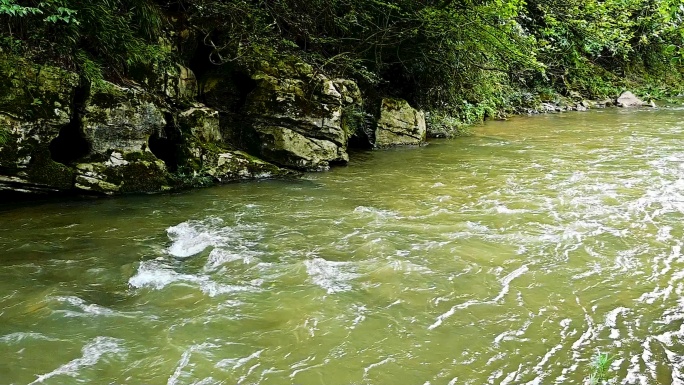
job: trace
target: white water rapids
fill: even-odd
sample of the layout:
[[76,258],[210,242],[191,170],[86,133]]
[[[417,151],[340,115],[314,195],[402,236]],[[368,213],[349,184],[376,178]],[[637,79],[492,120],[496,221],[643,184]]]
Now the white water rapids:
[[355,154],[349,167],[307,176],[302,180],[246,183],[173,195],[0,207],[0,384],[257,384],[261,385],[432,384],[584,384],[589,376],[591,360],[599,350],[614,358],[610,372],[614,384],[684,384],[684,108],[649,111],[610,110],[517,119],[486,124],[472,137],[435,142],[424,148]]

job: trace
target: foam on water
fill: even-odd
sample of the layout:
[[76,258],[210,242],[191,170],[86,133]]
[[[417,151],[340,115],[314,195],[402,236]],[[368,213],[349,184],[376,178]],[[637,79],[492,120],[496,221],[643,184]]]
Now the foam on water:
[[137,272],[134,276],[129,279],[129,284],[135,288],[148,288],[160,290],[170,285],[177,284],[189,285],[195,287],[199,287],[200,290],[211,297],[223,294],[242,292],[259,291],[260,289],[254,286],[223,284],[214,281],[210,276],[202,274],[186,274],[177,272],[171,267],[156,261],[145,261],[141,262]]
[[122,359],[126,351],[122,346],[123,341],[119,339],[107,337],[97,337],[82,348],[82,357],[73,360],[48,373],[41,375],[34,381],[30,385],[42,383],[50,378],[58,376],[64,376],[77,377],[83,368],[95,366],[100,361],[103,356],[107,356],[114,355]]
[[170,255],[180,258],[186,258],[199,253],[212,246],[218,245],[224,242],[224,237],[219,228],[216,227],[224,222],[217,218],[211,218],[203,221],[192,221],[184,222],[168,228],[167,233],[172,243],[168,250]]
[[326,290],[330,294],[352,290],[352,286],[350,281],[355,279],[359,276],[353,263],[349,262],[328,261],[322,258],[313,258],[304,262],[308,274],[312,282]]
[[359,206],[354,209],[354,213],[368,215],[373,217],[377,220],[400,219],[401,217],[399,214],[393,211],[364,206]]
[[500,282],[502,286],[501,291],[494,298],[485,301],[471,300],[465,302],[454,306],[446,312],[437,317],[434,323],[427,327],[430,330],[434,329],[443,324],[442,322],[455,314],[457,310],[462,310],[474,305],[485,304],[495,304],[504,298],[505,295],[509,292],[511,283],[514,279],[519,277],[530,270],[526,265],[524,265],[510,273],[501,279]]
[[208,272],[214,271],[220,267],[237,261],[241,261],[245,264],[253,264],[259,262],[259,256],[263,255],[263,253],[256,251],[247,249],[241,250],[233,250],[222,248],[215,248],[210,253],[203,269]]
[[59,341],[58,339],[52,338],[44,335],[40,333],[26,332],[16,332],[1,336],[0,337],[0,343],[9,344],[19,344],[26,340],[32,340],[55,341]]
[[[190,346],[188,349],[183,352],[172,375],[167,379],[167,385],[174,385],[188,383],[187,381],[181,381],[181,379],[186,373],[185,368],[192,365],[190,363],[191,357],[193,353],[202,353],[210,349],[219,347],[218,345],[210,343],[203,343]],[[220,384],[223,383],[210,377],[192,383],[197,385],[202,384]]]
[[187,258],[198,254],[211,247],[223,247],[229,252],[254,253],[251,249],[256,245],[260,238],[260,227],[254,225],[236,224],[232,226],[226,226],[223,219],[215,217],[209,217],[202,220],[190,220],[168,228],[167,233],[172,243],[167,250],[170,255],[179,258]]
[[227,369],[234,370],[238,369],[244,366],[253,360],[257,360],[264,351],[263,349],[255,352],[245,357],[236,358],[228,359],[223,359],[216,364],[216,367],[223,369]]
[[113,310],[96,304],[90,304],[78,297],[74,296],[61,296],[57,297],[54,297],[54,300],[70,305],[72,307],[77,308],[81,311],[65,310],[56,310],[55,313],[61,313],[67,317],[92,316],[113,316],[124,315]]

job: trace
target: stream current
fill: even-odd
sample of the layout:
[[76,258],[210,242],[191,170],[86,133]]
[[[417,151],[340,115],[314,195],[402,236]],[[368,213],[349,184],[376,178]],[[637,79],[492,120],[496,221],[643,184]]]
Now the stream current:
[[433,141],[427,147],[356,153],[348,166],[294,180],[277,180],[234,184],[177,194],[26,204],[0,203],[0,384],[121,384],[328,385],[583,384],[589,376],[591,359],[600,351],[615,357],[610,371],[616,384],[684,384],[684,108],[630,111],[613,109],[510,119],[477,127],[472,137]]

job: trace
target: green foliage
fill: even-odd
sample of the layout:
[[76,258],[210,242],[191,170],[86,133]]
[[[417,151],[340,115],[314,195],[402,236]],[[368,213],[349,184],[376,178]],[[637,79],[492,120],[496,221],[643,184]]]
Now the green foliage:
[[31,6],[17,5],[14,0],[0,0],[0,50],[23,54],[37,61],[56,62],[68,67],[78,69],[89,81],[96,82],[106,77],[115,78],[124,78],[131,69],[140,66],[151,66],[167,59],[170,50],[159,43],[164,18],[158,5],[150,0],[94,0],[90,1],[68,0],[53,0],[27,1]]
[[6,130],[2,128],[0,128],[0,146],[2,146],[7,143],[10,138],[10,133]]
[[609,372],[611,363],[615,360],[615,356],[611,357],[606,353],[597,352],[597,353],[592,362],[591,367],[591,371],[589,381],[591,385],[601,385],[606,384],[610,380],[611,376]]
[[587,98],[602,98],[613,96],[626,86],[626,75],[645,73],[655,75],[681,72],[673,66],[679,60],[684,39],[681,0],[492,0],[474,2],[400,0],[396,1],[362,0],[275,0],[267,2],[249,1],[189,0],[187,9],[191,19],[201,28],[205,44],[211,48],[211,61],[217,64],[231,62],[249,66],[251,62],[270,61],[274,52],[288,52],[315,66],[317,70],[356,79],[367,93],[400,97],[419,107],[469,123],[537,102],[514,90],[550,89],[552,95],[578,93]]
[[341,120],[341,126],[345,133],[348,138],[352,136],[356,132],[364,128],[368,117],[364,110],[360,107],[356,105],[351,105],[344,108],[342,112]]
[[[68,24],[71,23],[79,23],[75,16],[78,11],[59,5],[63,2],[56,0],[46,0],[39,2],[37,7],[29,6],[23,6],[18,4],[13,0],[0,0],[0,15],[4,14],[11,17],[25,17],[35,15],[44,15],[43,21],[51,23],[56,23],[60,22]],[[44,12],[46,9],[48,13]]]
[[22,6],[17,4],[12,0],[0,0],[0,14],[5,14],[5,15],[21,17],[31,14],[42,14],[42,12],[39,8]]
[[426,114],[426,124],[431,127],[431,131],[435,133],[439,137],[452,138],[462,136],[467,136],[472,134],[472,122],[465,122],[458,117],[437,112]]
[[94,61],[90,55],[85,51],[81,49],[76,51],[74,60],[80,71],[83,76],[96,88],[100,86],[104,77],[103,72],[101,65]]
[[[229,63],[232,68],[249,68],[290,55],[313,66],[315,72],[356,79],[370,101],[386,96],[404,98],[414,106],[433,112],[437,126],[452,126],[451,119],[472,123],[521,108],[531,108],[542,100],[576,94],[589,98],[605,98],[637,83],[658,83],[654,79],[665,79],[668,87],[684,82],[684,7],[681,0],[486,0],[482,1],[372,0],[20,0],[0,0],[0,50],[77,70],[95,86],[103,79],[124,80],[154,68],[163,68],[174,60],[170,29],[178,25],[187,30],[204,61],[218,65]],[[654,97],[665,93],[652,90],[647,92]]]
[[684,41],[684,30],[681,26],[684,9],[679,0],[554,0],[550,1],[528,0],[522,25],[538,42],[538,57],[548,68],[543,82],[551,82],[558,90],[577,90],[591,97],[605,96],[615,91],[616,78],[633,72],[636,63],[652,73],[673,71],[670,61]]
[[[355,78],[368,88],[377,88],[381,93],[404,98],[425,108],[442,108],[461,101],[464,95],[475,95],[481,84],[489,83],[500,74],[534,72],[543,68],[532,53],[533,40],[521,33],[516,17],[524,3],[519,0],[485,1],[479,5],[450,2],[429,2],[410,0],[387,2],[375,0],[275,0],[270,2],[200,0],[191,2],[190,15],[202,27],[206,43],[214,49],[211,56],[213,63],[269,59],[260,55],[264,46],[276,46],[279,50],[294,53],[321,70]],[[465,97],[472,103],[478,103],[477,97]]]

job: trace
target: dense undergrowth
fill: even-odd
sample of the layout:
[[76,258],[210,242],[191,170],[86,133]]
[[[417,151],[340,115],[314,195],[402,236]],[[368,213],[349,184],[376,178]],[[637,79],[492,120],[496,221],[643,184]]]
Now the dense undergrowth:
[[433,124],[453,127],[512,112],[562,97],[573,99],[609,97],[628,87],[649,98],[659,98],[682,92],[684,55],[684,0],[487,0],[483,1],[413,0],[59,0],[0,0],[0,50],[77,70],[90,82],[106,79],[122,82],[133,80],[139,72],[181,61],[200,72],[208,66],[248,67],[250,63],[272,60],[279,55],[294,55],[323,72],[356,80],[370,99],[385,95],[400,97],[427,111]]

